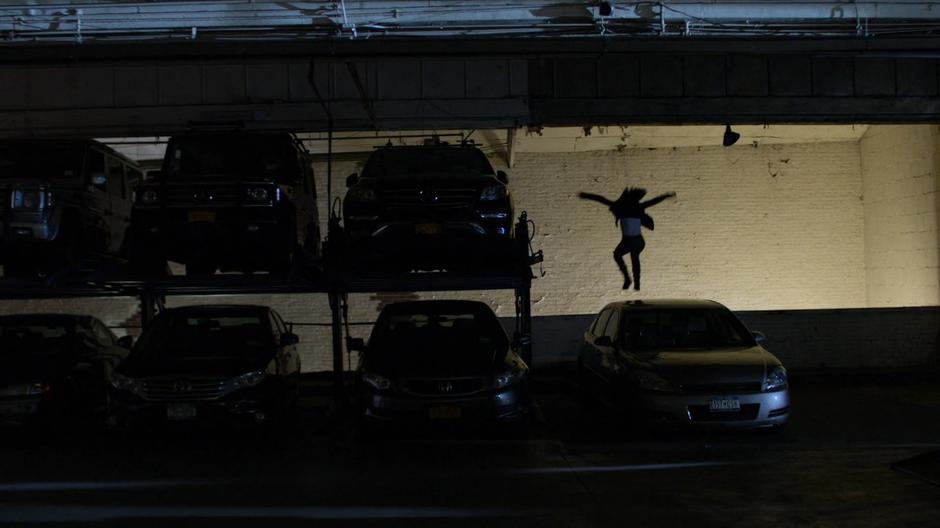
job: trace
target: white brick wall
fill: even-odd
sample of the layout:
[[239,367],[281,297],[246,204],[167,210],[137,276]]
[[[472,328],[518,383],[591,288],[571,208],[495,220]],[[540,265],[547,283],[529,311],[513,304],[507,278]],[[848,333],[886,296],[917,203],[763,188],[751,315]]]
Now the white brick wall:
[[872,307],[893,306],[924,306],[940,304],[940,231],[940,171],[938,165],[940,158],[937,154],[939,136],[936,125],[879,125],[870,127],[860,142],[862,176],[864,187],[865,243],[865,260],[867,281],[867,304]]

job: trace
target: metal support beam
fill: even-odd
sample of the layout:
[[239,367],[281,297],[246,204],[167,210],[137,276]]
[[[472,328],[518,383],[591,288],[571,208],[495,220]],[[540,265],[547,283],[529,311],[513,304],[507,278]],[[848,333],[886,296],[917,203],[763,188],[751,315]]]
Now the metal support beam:
[[335,408],[344,408],[346,403],[345,374],[343,357],[344,347],[342,330],[343,326],[341,301],[343,303],[343,296],[338,290],[331,290],[328,295],[331,314],[331,319],[333,363],[333,381],[334,403]]

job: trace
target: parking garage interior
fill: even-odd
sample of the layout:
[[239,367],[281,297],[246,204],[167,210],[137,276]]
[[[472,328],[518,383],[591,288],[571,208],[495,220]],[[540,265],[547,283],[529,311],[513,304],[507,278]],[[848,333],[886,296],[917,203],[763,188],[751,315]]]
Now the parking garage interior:
[[[930,526],[939,519],[940,391],[937,374],[940,331],[940,94],[932,2],[770,2],[765,6],[731,2],[479,2],[477,11],[441,2],[358,2],[354,3],[195,2],[191,3],[61,2],[54,7],[0,5],[0,138],[42,140],[95,139],[148,171],[161,171],[169,138],[196,130],[291,131],[310,154],[322,236],[340,215],[349,175],[362,173],[368,156],[384,146],[471,145],[506,175],[516,215],[526,214],[520,274],[326,269],[299,278],[231,272],[192,278],[181,263],[169,262],[169,276],[154,281],[128,272],[120,254],[58,276],[0,279],[0,315],[65,313],[95,316],[119,336],[139,337],[157,312],[190,305],[249,304],[273,307],[299,338],[301,413],[290,427],[267,432],[193,427],[128,435],[84,422],[53,433],[9,424],[0,443],[0,519],[5,524],[173,524],[469,526],[743,525]],[[708,298],[728,307],[786,367],[790,377],[791,419],[783,430],[667,429],[637,423],[575,375],[586,331],[609,303]],[[359,358],[347,338],[368,339],[383,307],[418,300],[474,300],[488,304],[512,339],[524,344],[534,411],[523,430],[459,423],[411,424],[391,430],[360,427],[354,397]],[[656,229],[645,231],[642,290],[627,289],[611,255],[622,231],[604,207],[577,197],[583,191],[615,198],[627,185],[677,195],[649,209]]]

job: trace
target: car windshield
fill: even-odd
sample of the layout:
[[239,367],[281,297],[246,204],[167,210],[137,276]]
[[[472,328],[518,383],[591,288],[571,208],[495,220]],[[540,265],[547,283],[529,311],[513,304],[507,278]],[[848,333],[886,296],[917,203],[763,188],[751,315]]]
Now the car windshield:
[[498,320],[488,307],[430,307],[414,306],[402,310],[394,309],[383,313],[376,325],[370,341],[371,362],[402,371],[420,371],[437,364],[461,365],[467,369],[490,368],[496,353],[508,347],[508,340]]
[[210,315],[181,315],[175,314],[157,318],[142,336],[134,352],[137,358],[180,360],[221,359],[243,359],[257,352],[258,348],[273,345],[273,335],[269,327],[259,315],[214,316]]
[[621,328],[624,343],[627,349],[645,350],[668,349],[708,349],[720,347],[733,347],[754,346],[753,338],[743,325],[731,312],[721,309],[664,309],[662,310],[629,310],[625,312]]
[[12,142],[14,143],[0,143],[0,179],[19,178],[30,178],[51,179],[76,178],[81,176],[84,150],[82,145]]
[[271,178],[281,183],[291,183],[296,177],[298,170],[298,161],[291,137],[286,136],[263,134],[252,135],[231,135],[187,136],[173,138],[168,145],[163,177],[169,179],[184,179],[192,180],[194,176],[212,177]]
[[451,173],[494,174],[492,167],[483,153],[476,149],[456,147],[422,147],[420,148],[390,148],[378,150],[371,155],[362,172],[362,177],[380,177],[384,178],[407,177],[420,174],[437,173]]

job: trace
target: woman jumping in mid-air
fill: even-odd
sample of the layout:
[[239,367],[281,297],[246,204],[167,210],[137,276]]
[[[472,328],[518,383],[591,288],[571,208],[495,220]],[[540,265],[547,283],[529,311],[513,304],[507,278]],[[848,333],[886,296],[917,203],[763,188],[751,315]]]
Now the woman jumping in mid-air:
[[613,252],[615,262],[624,276],[624,289],[628,289],[631,284],[631,279],[623,258],[624,254],[630,253],[633,272],[633,285],[636,290],[640,290],[640,275],[641,271],[640,254],[645,247],[645,241],[642,235],[641,226],[653,230],[654,226],[653,219],[644,211],[648,208],[677,195],[673,192],[661,195],[644,202],[639,201],[646,195],[647,191],[641,188],[627,187],[615,202],[600,195],[582,192],[578,194],[580,198],[595,201],[607,206],[615,217],[615,225],[620,225],[622,232],[622,239]]

